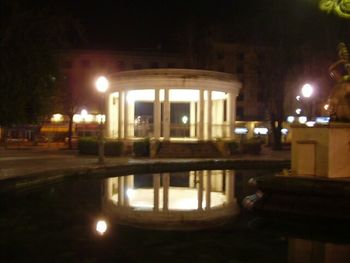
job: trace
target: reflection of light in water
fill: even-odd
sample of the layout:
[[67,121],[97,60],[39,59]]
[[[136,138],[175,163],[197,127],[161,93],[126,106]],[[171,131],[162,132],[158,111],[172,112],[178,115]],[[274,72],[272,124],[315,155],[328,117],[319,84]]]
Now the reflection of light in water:
[[175,209],[180,209],[184,210],[197,209],[198,207],[198,200],[194,199],[184,199],[184,198],[174,202]]
[[107,228],[107,224],[105,220],[99,220],[96,224],[96,231],[101,235],[102,235],[106,232]]
[[[198,209],[198,194],[197,189],[193,189],[176,187],[169,187],[169,201],[168,208],[171,210],[191,210]],[[153,208],[154,203],[153,199],[154,197],[154,193],[153,189],[128,189],[126,193],[128,197],[128,202],[129,206],[137,208],[144,208],[149,209]],[[226,200],[226,196],[220,192],[211,192],[210,195],[211,200],[210,205],[212,207],[220,206],[224,204]],[[163,188],[159,188],[159,208],[163,208]],[[112,196],[112,200],[117,203],[118,198],[117,194]],[[202,206],[205,207],[206,203],[204,197],[203,199]],[[206,192],[203,192],[203,197],[205,196]]]

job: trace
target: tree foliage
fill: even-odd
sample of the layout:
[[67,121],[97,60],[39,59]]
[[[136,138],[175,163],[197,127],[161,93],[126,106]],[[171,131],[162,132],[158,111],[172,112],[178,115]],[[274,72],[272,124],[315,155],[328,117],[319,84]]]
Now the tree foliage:
[[53,105],[52,99],[55,94],[55,82],[58,76],[57,55],[57,51],[66,46],[70,42],[70,38],[76,38],[73,28],[75,23],[69,18],[60,16],[49,10],[49,8],[27,6],[20,1],[1,1],[1,7],[0,52],[1,59],[0,66],[1,73],[0,78],[0,125],[8,125],[20,123],[36,123],[50,113]]

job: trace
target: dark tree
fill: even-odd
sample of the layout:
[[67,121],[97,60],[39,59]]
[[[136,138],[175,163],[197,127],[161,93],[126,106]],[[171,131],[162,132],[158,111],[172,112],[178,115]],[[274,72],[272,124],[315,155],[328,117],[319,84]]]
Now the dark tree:
[[[328,56],[327,52],[332,45],[332,41],[335,35],[336,24],[318,10],[317,5],[312,4],[301,1],[271,1],[265,0],[260,3],[261,13],[256,17],[255,22],[250,23],[251,33],[250,39],[257,47],[257,66],[259,77],[259,88],[262,89],[263,98],[266,106],[267,114],[270,122],[272,145],[273,149],[281,149],[281,133],[282,123],[285,119],[285,114],[284,109],[286,99],[287,90],[294,86],[289,83],[297,83],[307,72],[307,77],[314,80],[322,78],[319,74],[326,71],[327,63],[324,63]],[[320,68],[325,65],[324,71]]]
[[73,117],[78,111],[81,106],[88,104],[89,101],[92,101],[93,93],[92,95],[93,88],[88,84],[79,82],[79,81],[74,74],[69,74],[69,72],[62,72],[59,76],[57,83],[57,91],[55,99],[57,111],[68,117],[69,124],[68,127],[68,148],[72,149],[73,123]]
[[67,46],[71,39],[79,39],[76,28],[74,29],[74,22],[69,18],[58,15],[46,8],[40,6],[28,5],[21,1],[1,1],[0,55],[1,59],[0,66],[0,85],[1,89],[0,98],[0,125],[4,127],[8,127],[14,124],[28,124],[39,123],[51,114],[54,106],[53,99],[55,95],[55,82],[59,75],[57,61],[58,51]]

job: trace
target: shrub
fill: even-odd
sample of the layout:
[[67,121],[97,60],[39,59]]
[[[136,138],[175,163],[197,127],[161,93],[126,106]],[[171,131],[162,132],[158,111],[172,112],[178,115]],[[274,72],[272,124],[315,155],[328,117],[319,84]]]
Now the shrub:
[[78,139],[78,152],[81,154],[92,154],[97,155],[98,151],[98,142],[96,138],[92,137],[82,137]]
[[230,154],[233,155],[231,154],[235,154],[239,153],[239,143],[238,143],[235,141],[228,141],[227,143],[226,141],[227,148]]
[[247,140],[242,143],[242,149],[243,153],[254,154],[260,154],[261,152],[261,146],[263,143],[261,139],[259,138],[252,138],[248,140]]
[[121,156],[123,152],[124,148],[124,144],[122,141],[116,140],[107,140],[105,143],[104,147],[106,156],[107,155],[114,156]]
[[138,141],[135,141],[133,144],[133,151],[136,157],[137,156],[149,156],[150,154],[150,141],[147,137],[146,139]]
[[[78,150],[80,154],[90,154],[97,155],[98,153],[98,140],[94,137],[83,137],[78,139]],[[115,156],[119,156],[121,155],[123,151],[124,145],[122,141],[114,140],[106,140],[104,144],[105,155]]]

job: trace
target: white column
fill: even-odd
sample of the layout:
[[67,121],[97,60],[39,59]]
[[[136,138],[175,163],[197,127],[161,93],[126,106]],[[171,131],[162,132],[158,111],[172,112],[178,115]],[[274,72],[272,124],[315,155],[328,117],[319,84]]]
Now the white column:
[[124,120],[124,139],[127,139],[128,137],[128,106],[127,97],[127,93],[126,91],[124,92],[123,101],[124,103],[123,104],[124,108],[123,106],[124,114],[123,118]]
[[118,138],[121,139],[123,138],[123,106],[124,98],[123,100],[124,94],[125,93],[121,91],[119,92],[118,103]]
[[232,132],[231,135],[232,133],[232,138],[236,137],[235,136],[234,130],[235,128],[236,116],[236,104],[237,94],[231,94],[231,109],[232,117],[231,115],[232,125],[232,129],[231,127]]
[[109,108],[107,116],[106,121],[108,124],[108,128],[107,126],[108,131],[107,133],[107,137],[111,137],[114,138],[118,137],[118,118],[119,120],[118,111],[118,96],[115,94],[108,96],[110,97],[109,102]]
[[124,187],[123,189],[124,183],[124,179],[121,175],[119,178],[118,176],[118,206],[122,206],[124,202],[123,203],[124,197]]
[[170,138],[170,107],[169,94],[169,90],[170,89],[166,88],[164,90],[164,95],[163,114],[163,134],[164,140],[169,140]]
[[207,113],[207,139],[210,140],[212,139],[212,91],[208,90],[207,111],[206,109]]
[[155,140],[160,138],[161,128],[161,111],[160,96],[160,92],[159,88],[156,88],[155,91],[154,111],[153,114],[153,132]]
[[127,133],[129,137],[134,137],[134,126],[135,120],[134,116],[135,116],[134,112],[135,106],[134,107],[135,103],[134,101],[130,102],[127,105],[128,110],[127,111],[127,119],[128,133]]
[[196,103],[193,101],[191,101],[190,104],[190,137],[193,138],[196,136]]
[[217,114],[218,118],[218,122],[216,123],[220,124],[220,132],[219,130],[220,137],[224,137],[225,133],[225,128],[224,124],[225,126],[224,117],[224,106],[225,100],[220,100],[220,102],[218,104],[218,110]]
[[209,210],[211,206],[211,170],[207,170],[206,173],[206,204],[205,209]]
[[159,197],[160,181],[160,175],[158,174],[154,174],[153,177],[153,186],[154,194],[153,205],[153,209],[154,211],[158,211],[159,209]]
[[124,198],[123,202],[124,201],[123,205],[126,207],[130,206],[129,205],[129,198],[127,194],[127,191],[129,187],[129,183],[128,176],[126,177],[124,177],[124,187],[123,185],[124,191]]
[[205,90],[201,89],[198,91],[200,92],[199,101],[198,119],[198,132],[197,136],[199,140],[203,140],[204,136],[203,137],[204,133],[204,91]]
[[204,190],[203,183],[203,171],[198,171],[198,185],[197,189],[198,203],[198,210],[202,210],[203,209],[202,205],[203,201],[203,188]]
[[104,125],[105,125],[104,130],[104,137],[112,137],[111,126],[112,128],[111,122],[112,106],[112,95],[110,94],[106,94],[104,104],[104,106],[105,122]]
[[234,175],[235,175],[233,170],[226,170],[225,173],[226,177],[225,188],[225,192],[227,203],[230,204],[234,202],[234,194],[235,180]]
[[163,211],[168,211],[169,197],[169,191],[170,179],[170,175],[169,173],[165,173],[162,175],[163,187]]
[[235,114],[236,116],[235,110],[236,112],[235,105],[235,98],[233,94],[232,93],[228,93],[227,96],[227,103],[226,108],[227,118],[226,118],[228,126],[227,137],[232,138],[234,137],[234,132]]
[[196,181],[195,183],[196,175],[196,171],[190,171],[189,174],[189,188],[195,188],[196,186]]

